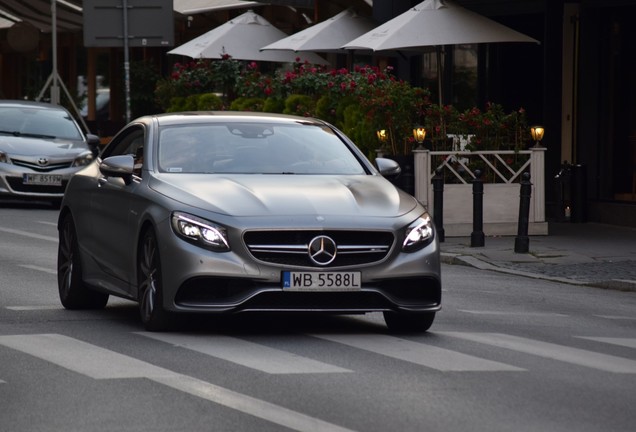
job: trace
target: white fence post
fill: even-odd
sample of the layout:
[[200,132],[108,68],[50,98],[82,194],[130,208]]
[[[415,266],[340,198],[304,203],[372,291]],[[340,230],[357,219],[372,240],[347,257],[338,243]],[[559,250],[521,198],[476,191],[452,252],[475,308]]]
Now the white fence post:
[[415,193],[415,198],[428,208],[430,209],[429,200],[429,195],[431,180],[430,176],[431,170],[430,150],[413,150],[414,155]]
[[532,147],[530,172],[533,185],[532,198],[534,206],[534,222],[545,222],[545,188],[546,184],[545,179],[545,154],[546,148],[542,147]]

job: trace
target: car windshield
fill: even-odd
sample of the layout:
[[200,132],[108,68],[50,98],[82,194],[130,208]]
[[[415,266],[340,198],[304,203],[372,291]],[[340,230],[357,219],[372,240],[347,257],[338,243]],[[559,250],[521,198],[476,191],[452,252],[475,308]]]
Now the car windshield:
[[0,133],[5,134],[11,134],[16,136],[33,137],[57,138],[64,139],[81,140],[82,136],[74,121],[66,111],[58,109],[37,108],[25,107],[0,107]]
[[233,122],[235,123],[176,126],[161,129],[158,154],[160,171],[172,173],[234,173],[259,174],[365,174],[365,168],[351,150],[330,128],[316,124],[286,123],[265,123]]

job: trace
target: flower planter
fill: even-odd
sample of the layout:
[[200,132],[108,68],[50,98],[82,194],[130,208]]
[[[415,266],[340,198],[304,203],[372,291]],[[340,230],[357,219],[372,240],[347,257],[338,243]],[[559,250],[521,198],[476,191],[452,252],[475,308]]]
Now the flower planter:
[[[477,159],[487,166],[492,175],[498,182],[484,183],[483,206],[483,230],[485,235],[492,236],[517,235],[520,200],[520,188],[519,179],[522,173],[528,171],[531,175],[532,189],[528,231],[529,235],[548,235],[548,227],[545,218],[545,201],[544,148],[534,148],[530,150],[515,152],[508,151],[472,152],[433,152],[426,150],[415,150],[415,196],[434,214],[435,210],[432,179],[437,169],[456,180],[455,184],[444,184],[443,199],[443,224],[446,237],[469,236],[473,229],[473,184],[459,177],[459,167],[464,176],[472,179],[476,175],[468,161]],[[512,155],[518,156],[522,155],[528,160],[516,169],[506,167],[504,162]]]

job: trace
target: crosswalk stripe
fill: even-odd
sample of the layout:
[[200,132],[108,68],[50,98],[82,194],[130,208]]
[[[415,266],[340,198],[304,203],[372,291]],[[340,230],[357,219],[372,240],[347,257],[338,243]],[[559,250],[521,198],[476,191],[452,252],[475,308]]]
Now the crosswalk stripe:
[[594,316],[606,319],[615,320],[628,320],[628,321],[632,320],[636,320],[636,316],[625,316],[607,315],[594,315]]
[[60,305],[32,305],[28,306],[6,306],[6,309],[16,311],[28,311],[47,310],[51,310],[62,309],[64,308]]
[[506,334],[497,333],[439,332],[440,334],[489,345],[534,355],[542,357],[614,373],[636,373],[636,361],[571,347],[524,338]]
[[42,272],[50,274],[57,274],[57,270],[55,269],[38,266],[27,264],[18,265],[23,268]]
[[590,337],[578,336],[578,338],[584,339],[601,342],[636,349],[636,338],[624,338],[602,337]]
[[156,378],[155,381],[170,387],[213,402],[232,408],[289,428],[297,431],[318,432],[351,432],[351,430],[323,421],[259,399],[254,398],[187,376],[181,376],[177,378],[173,377]]
[[30,232],[2,227],[0,227],[0,232],[2,232],[19,235],[32,238],[54,242],[59,242],[57,237],[42,235]]
[[271,422],[302,432],[351,432],[350,430],[304,414],[188,376],[171,371],[131,357],[127,356],[72,338],[57,334],[36,334],[32,335],[20,335],[0,336],[0,344],[26,353],[50,362],[67,369],[97,379],[134,378],[146,378],[169,387]]
[[352,371],[325,363],[244,340],[226,336],[212,335],[162,334],[137,332],[137,334],[214,357],[229,361],[250,368],[272,374],[337,373]]
[[568,317],[568,315],[559,313],[545,312],[529,312],[507,311],[491,311],[487,310],[483,311],[473,310],[467,310],[459,309],[460,312],[478,315],[496,315],[507,316],[511,315],[516,316],[541,317]]
[[443,371],[461,372],[466,371],[524,371],[524,369],[498,362],[484,359],[441,348],[426,344],[418,343],[395,337],[376,334],[314,334],[310,336],[349,346],[404,361]]
[[127,356],[72,338],[58,334],[33,334],[31,335],[16,335],[0,336],[0,344],[26,353],[50,362],[62,367],[96,379],[139,378],[149,378],[161,376],[174,376],[175,373],[140,360]]

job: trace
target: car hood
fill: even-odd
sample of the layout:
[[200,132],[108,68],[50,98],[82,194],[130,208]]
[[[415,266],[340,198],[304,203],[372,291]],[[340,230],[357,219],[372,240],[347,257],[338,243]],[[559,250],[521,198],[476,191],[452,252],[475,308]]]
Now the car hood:
[[321,215],[395,217],[408,213],[418,205],[413,197],[397,189],[389,182],[380,176],[365,175],[349,176],[293,175],[235,175],[230,177],[221,175],[173,174],[163,174],[153,178],[149,186],[160,193],[185,204],[217,213],[250,217],[257,216],[284,215],[288,216],[305,215]]
[[75,156],[87,150],[88,146],[82,141],[76,141],[65,139],[54,139],[56,140],[36,138],[4,136],[0,135],[0,150],[11,155],[30,156],[36,156],[45,155],[53,157],[57,156],[61,157],[66,156]]

